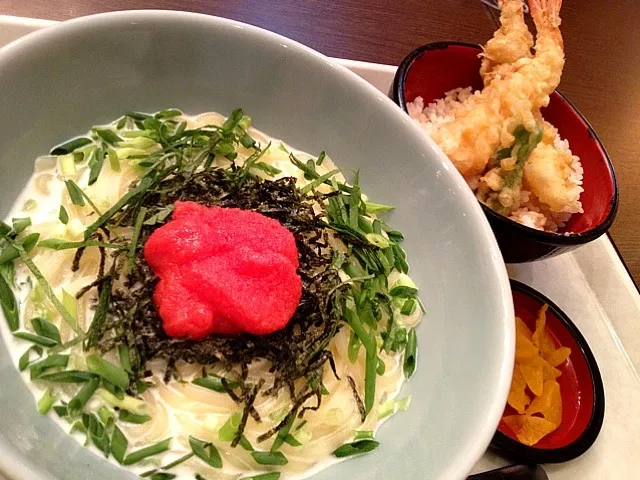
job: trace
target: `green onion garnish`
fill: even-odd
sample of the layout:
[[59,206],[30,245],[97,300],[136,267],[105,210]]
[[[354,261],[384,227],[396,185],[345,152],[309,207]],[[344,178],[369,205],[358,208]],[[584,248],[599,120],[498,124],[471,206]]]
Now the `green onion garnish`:
[[122,463],[124,465],[129,465],[134,464],[145,458],[162,453],[168,450],[170,446],[171,438],[166,439],[149,446],[135,451],[127,455],[124,459]]
[[99,377],[93,377],[86,383],[83,386],[73,398],[69,402],[68,407],[71,412],[80,413],[84,407],[96,391],[100,383]]
[[36,360],[31,360],[31,352],[35,353],[37,358],[41,358],[43,353],[43,349],[39,346],[35,345],[28,348],[25,352],[20,358],[18,364],[19,371],[24,371],[28,367],[31,362]]
[[410,378],[415,371],[416,367],[417,345],[417,338],[416,333],[414,328],[411,328],[408,333],[407,338],[407,343],[404,356],[404,363],[403,368],[406,378]]
[[209,465],[215,468],[222,468],[223,465],[221,457],[217,449],[213,444],[199,440],[192,436],[189,436],[189,443],[193,453]]
[[40,414],[47,414],[51,409],[56,399],[52,395],[52,389],[48,387],[42,397],[38,400],[37,405],[37,409]]
[[333,453],[335,457],[341,458],[365,453],[369,452],[375,449],[379,446],[379,442],[374,440],[364,439],[366,440],[361,440],[351,443],[344,444],[336,449]]
[[61,344],[61,338],[59,330],[57,326],[45,319],[40,317],[36,317],[31,320],[31,323],[36,333],[41,336],[54,340],[57,344]]
[[14,218],[12,219],[13,227],[13,231],[16,235],[22,233],[24,230],[32,225],[31,219],[28,217],[24,217],[26,218]]
[[148,415],[141,415],[132,413],[126,410],[121,410],[119,413],[119,420],[124,422],[138,424],[142,424],[150,421],[152,417]]
[[67,211],[64,206],[60,205],[59,214],[58,218],[64,225],[68,224],[69,218],[68,212]]
[[91,139],[84,137],[78,137],[58,146],[51,150],[50,155],[62,155],[70,153],[77,149],[85,146],[89,144],[93,143]]
[[60,367],[66,367],[68,363],[69,355],[53,354],[37,362],[33,363],[30,367],[30,374],[31,380],[37,379],[47,370],[51,368]]
[[18,338],[31,342],[44,347],[53,347],[59,344],[58,342],[49,338],[38,335],[33,334],[29,332],[14,332],[13,335]]
[[9,328],[12,332],[16,331],[20,325],[19,312],[15,295],[3,276],[0,274],[0,305],[8,324]]
[[123,389],[129,388],[129,376],[125,370],[118,366],[114,365],[97,355],[91,355],[86,358],[87,369],[92,372],[98,375],[109,382]]
[[123,464],[123,463],[128,445],[128,441],[117,425],[114,428],[111,438],[111,453],[118,463]]
[[256,451],[252,451],[251,454],[255,462],[261,465],[286,465],[288,462],[287,458],[279,451],[272,452]]
[[113,130],[106,128],[93,128],[92,131],[102,140],[108,144],[113,145],[117,144],[117,143],[123,141],[120,137],[113,132]]
[[84,383],[90,380],[96,376],[89,373],[89,372],[77,370],[66,370],[64,371],[40,375],[37,380],[54,382],[59,383]]
[[71,201],[74,205],[81,206],[85,206],[85,203],[82,191],[74,181],[70,180],[66,180],[65,183]]
[[[205,377],[200,377],[193,380],[192,383],[198,386],[206,388],[215,391],[219,393],[226,393],[226,389],[224,387],[222,383],[222,378],[214,375],[210,375]],[[228,382],[227,384],[230,388],[234,388],[238,385],[237,382]]]

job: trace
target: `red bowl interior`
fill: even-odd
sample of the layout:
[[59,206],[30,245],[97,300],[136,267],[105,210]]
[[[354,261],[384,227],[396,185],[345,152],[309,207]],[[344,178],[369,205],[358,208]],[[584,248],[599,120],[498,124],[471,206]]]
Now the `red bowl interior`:
[[[584,170],[583,186],[585,191],[581,195],[584,213],[573,215],[567,224],[560,232],[582,233],[592,230],[607,220],[615,207],[617,198],[614,174],[606,152],[590,126],[578,111],[559,92],[553,92],[548,107],[542,110],[543,117],[557,128],[562,138],[568,140],[573,154],[579,156]],[[438,47],[426,50],[416,57],[409,66],[405,78],[403,91],[405,102],[409,103],[418,96],[422,96],[426,104],[443,97],[447,91],[457,88],[472,86],[474,90],[483,88],[483,84],[479,72],[481,60],[478,56],[481,48],[470,45],[458,45],[441,43]]]
[[[558,380],[560,387],[562,399],[562,420],[560,426],[554,431],[539,441],[534,447],[541,449],[556,449],[567,445],[578,439],[588,426],[592,417],[594,408],[594,386],[587,361],[579,345],[564,324],[549,308],[546,315],[546,326],[557,347],[564,346],[571,348],[571,353],[568,359],[558,367],[562,373]],[[513,290],[515,314],[523,320],[531,330],[535,330],[536,319],[539,310],[543,304],[539,301],[518,290]],[[507,425],[501,421],[498,430],[517,442],[517,438]],[[503,416],[518,414],[513,408],[507,405]]]

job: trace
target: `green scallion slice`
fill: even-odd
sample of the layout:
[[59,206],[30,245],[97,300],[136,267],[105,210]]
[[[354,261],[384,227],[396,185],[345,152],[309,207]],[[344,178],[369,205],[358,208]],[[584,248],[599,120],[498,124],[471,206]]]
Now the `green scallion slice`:
[[216,447],[211,443],[205,442],[190,435],[189,440],[190,446],[194,454],[209,465],[215,468],[222,468],[223,465],[221,457]]
[[255,462],[261,465],[285,465],[289,462],[283,453],[278,451],[273,452],[257,451],[252,451],[251,454]]
[[341,458],[350,456],[357,455],[369,452],[375,449],[379,446],[379,442],[374,440],[364,439],[366,440],[361,440],[351,443],[344,444],[336,449],[333,453],[335,457]]
[[100,383],[100,378],[94,377],[87,381],[83,386],[78,392],[70,401],[68,405],[69,411],[77,413],[81,412],[84,407],[96,391]]
[[123,463],[128,445],[128,441],[120,429],[115,425],[111,438],[111,453],[116,460],[119,464],[123,464]]
[[61,155],[68,154],[72,152],[77,149],[93,143],[91,139],[84,137],[78,137],[62,144],[58,146],[51,150],[50,155]]
[[129,423],[138,424],[142,424],[150,421],[152,417],[148,415],[144,415],[136,414],[130,412],[126,410],[121,410],[119,413],[119,420]]
[[129,384],[129,377],[127,373],[124,369],[109,362],[97,355],[91,355],[86,358],[87,368],[91,371],[114,385],[124,389],[128,388]]
[[131,465],[136,463],[150,456],[157,455],[163,453],[168,450],[170,446],[171,438],[166,439],[149,446],[135,451],[127,455],[124,459],[122,463],[124,465]]
[[52,394],[52,388],[47,388],[44,393],[42,397],[38,400],[37,405],[37,409],[40,414],[47,414],[51,409],[55,401],[55,399]]

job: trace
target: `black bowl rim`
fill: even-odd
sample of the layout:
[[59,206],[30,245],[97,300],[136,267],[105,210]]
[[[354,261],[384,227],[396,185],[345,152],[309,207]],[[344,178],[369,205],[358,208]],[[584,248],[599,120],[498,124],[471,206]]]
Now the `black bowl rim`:
[[[565,95],[556,89],[557,94],[572,108],[585,124],[591,137],[595,140],[602,150],[613,185],[613,196],[609,213],[604,220],[590,229],[579,233],[565,232],[567,233],[546,232],[526,226],[508,218],[494,211],[479,201],[485,215],[502,224],[504,228],[514,230],[521,235],[528,236],[540,243],[557,246],[566,246],[586,244],[596,239],[608,231],[612,224],[617,213],[619,198],[617,182],[613,165],[607,150],[590,123],[585,117]],[[416,48],[406,56],[400,64],[395,74],[392,89],[392,99],[403,111],[407,112],[406,99],[404,95],[404,86],[406,82],[406,76],[414,61],[426,51],[446,49],[450,46],[458,46],[472,48],[476,50],[482,50],[482,45],[455,41],[439,41],[429,43]]]
[[580,348],[587,363],[593,389],[593,408],[590,420],[586,427],[579,437],[569,444],[553,449],[541,449],[528,446],[514,440],[497,430],[491,442],[491,446],[503,452],[508,456],[520,461],[525,461],[537,463],[557,463],[569,461],[583,454],[592,446],[599,434],[603,424],[605,407],[605,394],[601,375],[595,358],[585,339],[576,326],[558,306],[545,296],[531,287],[516,280],[510,279],[511,288],[524,294],[540,302],[548,304],[549,308],[556,316],[573,337]]

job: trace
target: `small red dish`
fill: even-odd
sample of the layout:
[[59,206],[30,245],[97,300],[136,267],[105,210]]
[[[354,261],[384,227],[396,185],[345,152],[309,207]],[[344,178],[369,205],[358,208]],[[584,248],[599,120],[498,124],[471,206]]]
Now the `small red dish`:
[[[580,157],[584,169],[582,201],[584,213],[574,214],[566,225],[557,233],[545,232],[525,226],[497,213],[481,204],[495,235],[506,263],[521,263],[558,255],[594,240],[606,232],[612,224],[617,210],[618,192],[613,167],[608,155],[593,129],[584,117],[563,95],[556,91],[552,94],[548,107],[542,110],[543,117],[557,128],[562,138],[568,140],[573,153]],[[436,42],[419,47],[408,55],[399,66],[389,95],[406,113],[408,104],[420,95],[426,104],[445,96],[446,92],[456,88],[472,86],[474,90],[483,88],[483,83],[479,73],[481,61],[478,55],[482,50],[479,45],[456,42]]]
[[[515,435],[505,423],[501,421],[491,444],[507,456],[519,461],[525,461],[537,463],[555,463],[568,461],[584,453],[595,441],[603,424],[605,400],[602,379],[595,359],[586,341],[571,320],[550,300],[532,288],[519,282],[511,280],[515,312],[533,331],[539,309],[546,303],[549,307],[546,316],[546,326],[557,346],[566,346],[572,350],[568,359],[558,367],[562,373],[558,380],[562,397],[562,420],[558,429],[541,439],[536,445],[531,447],[520,443]],[[508,404],[503,415],[517,414]]]

